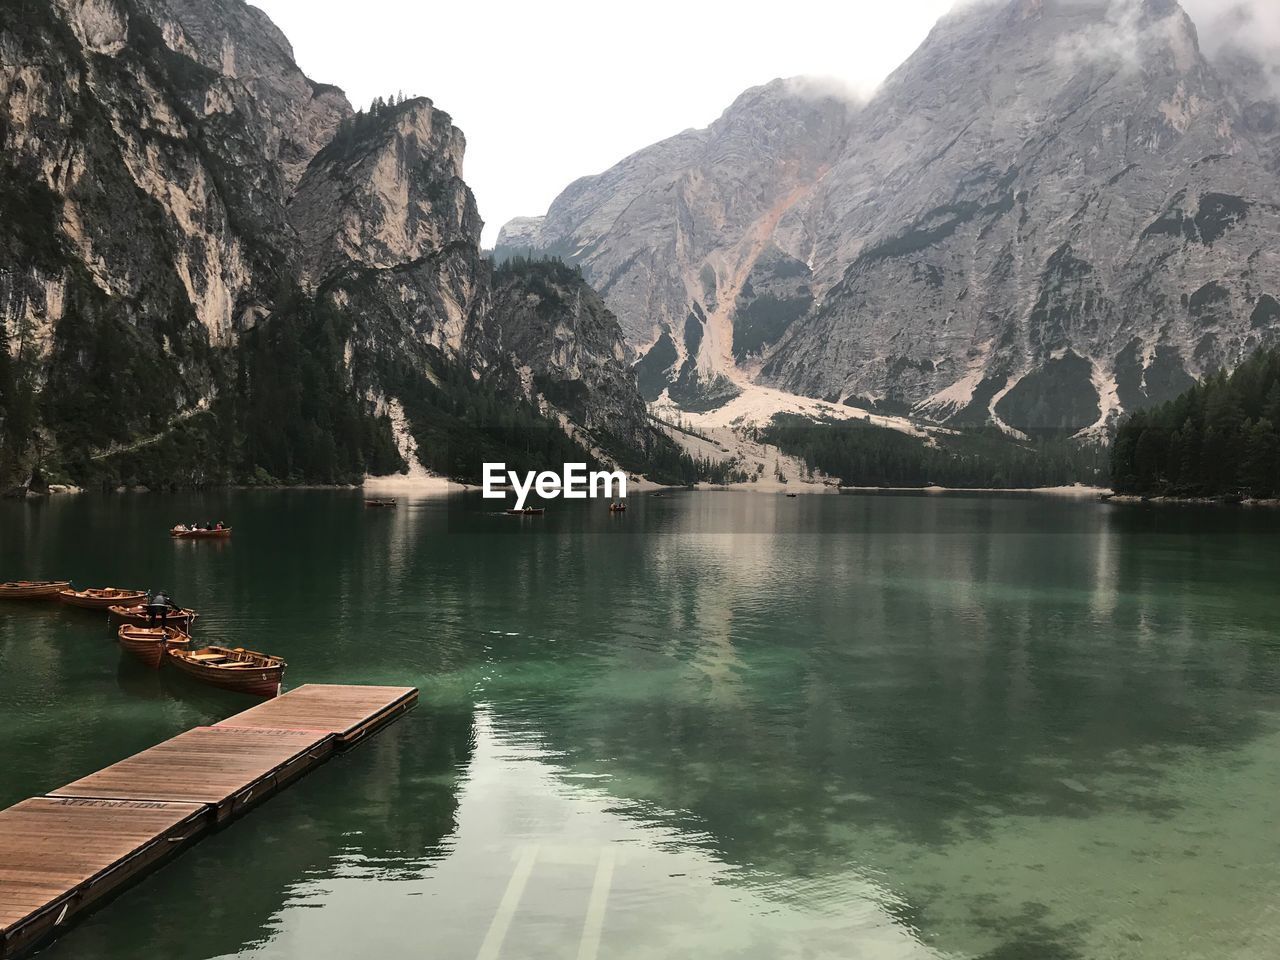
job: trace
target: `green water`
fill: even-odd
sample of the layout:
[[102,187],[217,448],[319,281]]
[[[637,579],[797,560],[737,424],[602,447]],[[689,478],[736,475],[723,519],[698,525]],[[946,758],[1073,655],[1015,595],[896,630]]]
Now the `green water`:
[[[196,634],[280,653],[291,663],[286,682],[416,683],[422,706],[363,747],[337,759],[127,892],[41,954],[49,959],[164,958],[797,958],[985,957],[994,960],[1270,958],[1280,955],[1280,517],[1262,511],[1137,509],[1039,498],[766,496],[702,493],[638,499],[622,518],[590,505],[559,505],[539,520],[494,517],[477,498],[403,500],[398,511],[365,511],[356,491],[68,498],[37,506],[0,502],[0,578],[72,576],[79,584],[164,587],[202,613]],[[0,807],[54,788],[194,725],[224,718],[253,702],[150,672],[119,654],[99,616],[60,608],[0,606]],[[174,521],[213,517],[235,524],[232,543],[171,542],[164,531]]]

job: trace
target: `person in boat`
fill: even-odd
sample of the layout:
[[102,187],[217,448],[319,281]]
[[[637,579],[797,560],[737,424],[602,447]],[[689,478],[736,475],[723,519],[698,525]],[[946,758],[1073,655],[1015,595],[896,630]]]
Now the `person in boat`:
[[163,590],[149,595],[146,605],[146,611],[149,627],[163,626],[168,612],[181,610]]
[[218,521],[214,529],[220,531],[224,529],[224,524],[222,521]]

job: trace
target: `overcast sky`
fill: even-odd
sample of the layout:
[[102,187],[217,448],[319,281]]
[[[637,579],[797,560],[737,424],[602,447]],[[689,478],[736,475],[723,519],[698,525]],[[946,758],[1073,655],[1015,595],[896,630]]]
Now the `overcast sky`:
[[396,91],[427,96],[450,115],[467,136],[466,179],[475,192],[486,226],[484,242],[491,246],[501,225],[512,216],[539,214],[573,178],[603,170],[635,150],[687,128],[708,125],[742,90],[780,76],[817,75],[838,78],[864,96],[913,51],[953,0],[655,0],[622,3],[617,0],[358,0],[253,0],[287,33],[301,68],[314,80],[340,85],[357,107]]

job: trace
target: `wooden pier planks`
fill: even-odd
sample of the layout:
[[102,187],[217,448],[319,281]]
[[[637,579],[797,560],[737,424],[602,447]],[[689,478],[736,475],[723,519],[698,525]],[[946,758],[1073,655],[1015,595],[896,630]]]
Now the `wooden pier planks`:
[[70,921],[150,870],[191,841],[246,810],[328,758],[337,749],[350,747],[416,705],[418,694],[415,688],[307,685],[210,727],[198,727],[41,797],[28,800],[0,812],[0,958],[7,960],[58,934]]
[[277,729],[322,730],[336,735],[344,746],[350,745],[394,719],[417,704],[418,690],[410,687],[323,685],[302,686],[221,722],[217,727],[265,727]]
[[52,792],[49,796],[62,797],[200,802],[214,808],[216,822],[222,822],[271,795],[274,791],[327,758],[334,748],[331,735],[323,731],[250,729],[237,727],[198,727]]
[[34,798],[0,812],[0,956],[7,957],[36,944],[98,900],[182,848],[183,844],[208,828],[209,808],[203,804],[44,798]]

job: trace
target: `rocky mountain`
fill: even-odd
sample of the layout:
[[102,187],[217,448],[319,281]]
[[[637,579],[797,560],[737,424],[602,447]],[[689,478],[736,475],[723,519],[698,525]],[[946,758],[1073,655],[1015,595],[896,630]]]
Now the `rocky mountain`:
[[[668,385],[683,402],[694,404],[710,395],[733,396],[734,388],[723,375],[735,347],[734,306],[753,266],[771,249],[782,215],[804,199],[840,152],[849,131],[850,105],[841,97],[806,81],[778,81],[744,93],[718,121],[705,130],[687,131],[633,155],[601,175],[577,180],[555,200],[544,218],[518,220],[504,227],[498,242],[499,254],[530,249],[561,256],[576,264],[617,313],[634,355],[651,355],[639,374],[651,400]],[[747,332],[737,348],[761,335]]]
[[[462,172],[465,139],[446,114],[422,97],[355,112],[339,89],[309,81],[296,66],[288,42],[261,11],[239,0],[25,0],[0,6],[0,327],[0,483],[23,482],[40,473],[81,482],[176,484],[240,481],[334,481],[397,470],[411,449],[441,473],[478,473],[477,450],[503,455],[506,443],[530,451],[530,433],[554,425],[544,443],[636,462],[638,452],[668,442],[643,418],[614,423],[611,433],[557,408],[521,370],[549,368],[555,349],[514,328],[493,306],[519,302],[518,281],[506,281],[495,302],[491,266],[479,253],[480,219]],[[582,390],[607,409],[641,404],[601,313],[590,345],[558,373],[557,390]],[[577,274],[563,280],[544,333],[579,324],[578,298],[591,296]],[[588,369],[591,382],[574,385],[576,371]]]
[[992,0],[957,7],[867,103],[855,107],[811,84],[778,81],[745,94],[709,129],[684,133],[567,188],[540,222],[523,222],[499,243],[557,252],[576,262],[620,317],[649,397],[664,391],[688,408],[715,403],[754,382],[828,400],[955,423],[994,422],[1016,434],[1101,432],[1120,414],[1175,395],[1195,377],[1235,364],[1280,332],[1280,179],[1276,173],[1277,113],[1269,67],[1239,51],[1202,49],[1196,25],[1175,0]]

